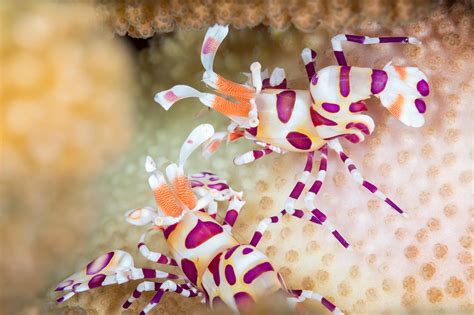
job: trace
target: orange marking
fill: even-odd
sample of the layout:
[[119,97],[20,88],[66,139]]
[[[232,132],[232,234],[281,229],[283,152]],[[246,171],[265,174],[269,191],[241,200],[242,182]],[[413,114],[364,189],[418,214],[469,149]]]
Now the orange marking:
[[174,179],[173,184],[176,194],[178,198],[187,208],[192,209],[196,206],[197,200],[196,202],[196,197],[192,191],[191,189],[191,185],[188,180],[185,176],[179,176]]
[[403,106],[404,106],[404,98],[403,96],[399,94],[396,99],[395,102],[392,103],[388,109],[392,114],[394,116],[399,119],[400,119],[401,114]]
[[212,142],[208,149],[208,151],[212,153],[216,152],[216,151],[218,148],[221,142],[221,140],[216,140]]
[[244,137],[244,131],[242,130],[236,130],[236,131],[229,133],[229,141],[232,142],[242,137],[243,135]]
[[216,96],[215,100],[212,106],[212,108],[221,113],[228,116],[236,116],[247,117],[251,107],[249,102],[241,102],[238,104],[236,104],[225,99],[219,96]]
[[218,75],[216,84],[217,86],[217,90],[222,93],[226,95],[231,96],[242,99],[247,99],[247,100],[252,98],[255,92],[255,90],[249,87],[231,81],[224,78]]
[[181,214],[182,210],[178,205],[175,197],[168,184],[163,184],[153,191],[154,196],[156,201],[158,205],[164,213],[168,216],[178,217]]
[[400,80],[404,81],[406,80],[407,72],[405,67],[395,66],[394,67],[395,71],[398,73]]

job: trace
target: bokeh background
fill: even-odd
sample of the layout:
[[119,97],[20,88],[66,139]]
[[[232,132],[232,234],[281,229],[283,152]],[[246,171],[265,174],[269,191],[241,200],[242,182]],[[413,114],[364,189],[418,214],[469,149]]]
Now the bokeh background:
[[[423,46],[393,45],[365,46],[345,45],[349,64],[378,68],[392,60],[395,64],[419,67],[428,77],[431,85],[426,123],[421,129],[408,128],[389,116],[377,101],[369,101],[370,112],[377,124],[374,134],[360,145],[344,144],[363,174],[396,200],[410,214],[408,220],[394,214],[392,210],[353,183],[334,154],[330,154],[329,175],[317,202],[355,247],[355,252],[344,251],[323,228],[291,218],[268,230],[260,247],[283,275],[289,287],[315,290],[328,297],[349,314],[451,313],[468,314],[474,311],[473,291],[474,267],[472,262],[474,226],[473,185],[472,100],[474,96],[474,59],[472,2],[466,1],[259,1],[102,1],[3,1],[0,5],[0,167],[0,314],[115,314],[137,283],[102,288],[81,294],[57,307],[52,291],[56,284],[99,255],[114,248],[131,252],[139,266],[152,266],[139,255],[135,245],[143,229],[127,225],[123,219],[124,210],[153,203],[142,164],[146,155],[175,160],[184,137],[199,123],[210,122],[218,129],[226,128],[226,119],[212,112],[205,113],[198,101],[183,101],[167,113],[152,101],[156,92],[181,82],[205,90],[200,80],[202,74],[199,53],[206,27],[216,22],[233,25],[229,35],[218,52],[215,69],[230,79],[241,81],[251,62],[259,60],[265,68],[284,67],[292,87],[305,88],[305,72],[298,53],[306,46],[318,51],[317,68],[335,63],[330,46],[330,37],[341,32],[375,36],[406,35],[419,37]],[[247,203],[235,227],[238,240],[247,242],[261,219],[280,210],[304,163],[304,155],[269,156],[253,164],[237,168],[232,165],[232,157],[253,147],[249,142],[241,141],[224,147],[208,162],[195,154],[188,165],[189,171],[211,170],[226,178],[235,189],[243,190]],[[206,313],[198,301],[168,294],[153,312],[157,314]],[[283,306],[272,303],[254,309],[254,314],[288,312]],[[155,250],[167,252],[162,238],[158,233],[149,239]],[[145,295],[131,310],[137,314],[151,296]],[[307,302],[310,312],[325,312],[315,303]]]

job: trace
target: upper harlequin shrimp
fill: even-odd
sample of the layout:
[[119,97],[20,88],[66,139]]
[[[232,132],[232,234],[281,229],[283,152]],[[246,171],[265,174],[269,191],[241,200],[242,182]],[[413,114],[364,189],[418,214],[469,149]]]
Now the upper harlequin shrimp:
[[[129,210],[124,216],[129,223],[139,226],[150,225],[149,229],[139,238],[138,249],[145,258],[159,264],[179,267],[184,276],[174,274],[148,268],[136,268],[131,254],[120,250],[111,251],[90,262],[83,270],[72,275],[58,285],[56,291],[69,291],[57,302],[62,302],[70,298],[75,294],[105,285],[118,284],[140,279],[167,279],[162,282],[142,281],[122,306],[125,310],[147,290],[156,293],[140,314],[146,314],[156,306],[166,292],[173,292],[185,297],[200,297],[212,308],[222,302],[236,312],[246,309],[252,304],[274,294],[284,295],[289,306],[293,307],[307,299],[316,300],[334,314],[343,314],[340,310],[328,300],[316,292],[304,290],[291,290],[287,289],[280,274],[276,271],[267,257],[252,244],[245,245],[237,241],[231,230],[245,202],[241,200],[242,193],[233,191],[225,180],[212,173],[203,172],[188,176],[184,173],[184,165],[188,157],[195,149],[213,136],[214,130],[211,125],[203,124],[194,129],[183,144],[180,152],[178,165],[172,162],[166,169],[165,175],[158,171],[157,166],[151,157],[147,157],[144,168],[148,174],[148,181],[158,207],[146,207]],[[145,238],[148,232],[161,229],[172,257],[156,252],[151,251],[145,243]],[[216,219],[217,201],[230,200],[222,225]]]
[[[205,105],[218,111],[231,119],[227,134],[230,141],[243,137],[253,141],[264,149],[250,151],[236,157],[233,163],[240,165],[252,162],[270,153],[307,152],[307,160],[305,169],[286,202],[283,214],[293,214],[295,203],[305,187],[313,166],[312,160],[314,152],[319,151],[321,155],[317,176],[304,199],[306,207],[323,223],[327,219],[322,212],[314,208],[314,199],[320,190],[326,175],[328,149],[334,150],[342,161],[353,179],[402,215],[406,215],[404,211],[382,192],[372,183],[364,179],[352,161],[344,151],[339,139],[343,138],[353,143],[361,142],[374,131],[375,125],[371,117],[362,113],[368,110],[364,100],[373,96],[380,99],[381,104],[395,117],[408,126],[419,127],[423,124],[426,105],[422,98],[430,94],[426,76],[417,68],[396,66],[389,63],[382,69],[376,69],[348,66],[342,48],[342,42],[346,41],[361,44],[396,43],[420,44],[418,40],[412,37],[372,37],[353,35],[337,35],[331,40],[338,66],[328,66],[316,72],[315,63],[317,53],[308,48],[303,49],[301,56],[304,62],[309,83],[309,90],[288,89],[284,69],[276,68],[270,76],[261,70],[261,66],[257,61],[251,65],[248,81],[244,84],[233,83],[213,71],[213,62],[218,48],[228,33],[228,27],[216,25],[208,29],[201,50],[201,61],[204,67],[203,81],[221,95],[201,92],[188,86],[178,85],[155,95],[155,100],[167,110],[176,102],[184,98],[196,97]],[[213,150],[225,134],[221,133],[211,140]],[[205,154],[211,154],[208,149]]]

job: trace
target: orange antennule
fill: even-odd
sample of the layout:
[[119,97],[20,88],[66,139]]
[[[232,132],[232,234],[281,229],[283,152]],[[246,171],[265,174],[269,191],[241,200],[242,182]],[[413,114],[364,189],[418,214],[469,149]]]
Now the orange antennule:
[[175,197],[171,189],[168,184],[164,183],[153,190],[153,192],[156,202],[163,212],[168,216],[177,217],[181,215],[182,211],[181,207],[179,206]]
[[175,192],[179,200],[189,209],[193,209],[196,205],[197,201],[196,197],[191,189],[191,185],[189,181],[186,176],[178,176],[173,180],[173,184],[175,191]]

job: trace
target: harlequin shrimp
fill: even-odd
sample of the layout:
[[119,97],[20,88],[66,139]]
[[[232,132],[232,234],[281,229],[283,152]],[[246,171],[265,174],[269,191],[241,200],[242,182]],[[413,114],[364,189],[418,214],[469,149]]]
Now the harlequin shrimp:
[[[122,306],[126,310],[146,291],[151,291],[156,293],[140,314],[146,314],[159,303],[165,292],[173,292],[189,298],[199,297],[212,308],[222,302],[236,312],[246,309],[253,303],[273,294],[283,294],[291,307],[307,299],[317,300],[334,314],[343,314],[338,308],[320,294],[305,290],[289,290],[266,256],[254,246],[239,243],[232,234],[232,228],[245,202],[241,200],[242,193],[236,192],[229,187],[226,181],[211,173],[205,172],[187,176],[184,171],[184,164],[191,153],[200,145],[212,137],[214,131],[212,125],[204,124],[194,129],[184,143],[180,151],[179,164],[171,164],[166,168],[165,175],[157,170],[157,166],[151,157],[147,157],[144,168],[148,174],[148,182],[156,201],[158,208],[148,207],[138,208],[127,211],[125,217],[128,222],[136,226],[150,225],[149,229],[141,236],[138,245],[139,252],[147,259],[159,264],[179,267],[184,276],[153,269],[134,267],[133,257],[127,252],[116,250],[103,255],[89,263],[83,270],[69,277],[57,286],[57,291],[69,291],[66,295],[56,301],[63,302],[75,294],[102,286],[146,278],[153,279],[166,279],[163,281],[142,281]],[[171,256],[151,251],[145,243],[145,238],[148,233],[156,230],[161,230],[166,240]],[[229,199],[229,205],[222,224],[216,221],[216,202]]]
[[[228,27],[216,25],[208,29],[201,50],[201,61],[204,67],[203,81],[219,94],[203,93],[189,86],[179,85],[155,94],[155,101],[167,110],[176,102],[185,98],[196,97],[205,105],[227,116],[232,121],[227,130],[228,140],[233,141],[242,137],[253,141],[264,149],[250,151],[238,156],[233,160],[236,165],[247,164],[274,152],[282,154],[290,151],[307,153],[307,160],[305,169],[291,193],[282,215],[295,213],[294,204],[302,193],[312,172],[314,152],[319,151],[321,155],[318,172],[314,181],[304,199],[306,207],[324,223],[327,217],[314,206],[315,197],[321,189],[327,171],[328,149],[335,151],[347,169],[354,181],[385,202],[400,214],[406,216],[405,212],[372,183],[363,178],[353,162],[344,151],[339,139],[343,138],[353,143],[361,142],[374,131],[375,125],[371,117],[362,113],[368,110],[364,100],[373,96],[379,98],[383,106],[387,108],[392,115],[408,126],[419,127],[423,125],[426,106],[423,98],[429,94],[429,88],[426,77],[418,68],[394,66],[390,62],[382,69],[376,69],[348,66],[342,48],[342,41],[363,44],[394,43],[420,44],[418,40],[412,37],[372,37],[353,35],[337,35],[331,40],[338,66],[328,66],[317,72],[315,68],[317,53],[308,48],[303,49],[301,54],[309,82],[309,90],[288,89],[284,69],[276,68],[270,76],[261,70],[261,66],[257,61],[251,65],[248,81],[244,84],[239,84],[226,79],[213,71],[213,62],[218,48],[228,33]],[[224,137],[220,134],[208,148],[215,149]]]

